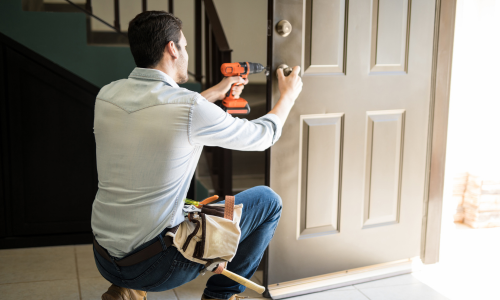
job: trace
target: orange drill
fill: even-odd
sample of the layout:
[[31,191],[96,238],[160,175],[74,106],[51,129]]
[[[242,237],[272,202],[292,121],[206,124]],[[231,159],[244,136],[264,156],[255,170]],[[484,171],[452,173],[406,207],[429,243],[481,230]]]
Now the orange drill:
[[[267,69],[263,65],[258,63],[244,62],[226,63],[222,64],[221,69],[222,74],[226,77],[236,76],[240,76],[243,78],[247,78],[249,74],[253,74],[262,72]],[[216,101],[215,103],[219,106],[225,111],[231,114],[239,114],[244,115],[250,113],[250,108],[247,101],[242,98],[236,98],[232,95],[232,91],[235,86],[242,85],[241,83],[237,84],[233,84],[223,100]]]

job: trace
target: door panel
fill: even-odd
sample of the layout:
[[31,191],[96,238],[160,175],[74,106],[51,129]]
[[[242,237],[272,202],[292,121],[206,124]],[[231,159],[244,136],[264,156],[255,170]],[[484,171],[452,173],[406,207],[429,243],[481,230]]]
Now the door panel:
[[[270,185],[282,198],[284,206],[281,221],[269,249],[268,285],[419,256],[426,171],[427,146],[430,99],[435,1],[381,0],[363,1],[274,0],[274,26],[281,20],[287,20],[294,26],[291,35],[283,37],[273,31],[273,71],[281,64],[302,66],[303,90],[284,125],[282,137],[271,150]],[[279,99],[278,83],[274,80],[272,88],[272,105]]]
[[372,0],[371,15],[371,33],[371,72],[407,71],[408,45],[410,24],[411,6],[410,4],[411,0]]
[[299,190],[300,198],[298,210],[298,239],[322,235],[338,233],[340,218],[339,212],[340,198],[340,185],[341,157],[343,138],[343,114],[326,114],[322,115],[305,115],[300,118],[301,130],[299,156],[300,161]]
[[305,30],[308,34],[304,36],[305,40],[304,45],[305,54],[304,55],[305,62],[304,63],[305,73],[310,74],[339,74],[344,73],[345,67],[345,55],[347,20],[347,11],[346,0],[318,0],[314,1],[314,7],[312,0],[307,0],[305,4]]
[[401,157],[403,145],[403,138],[404,110],[397,110],[393,111],[367,112],[366,145],[366,161],[364,191],[365,191],[364,218],[363,228],[397,223],[399,219],[400,193],[401,181]]

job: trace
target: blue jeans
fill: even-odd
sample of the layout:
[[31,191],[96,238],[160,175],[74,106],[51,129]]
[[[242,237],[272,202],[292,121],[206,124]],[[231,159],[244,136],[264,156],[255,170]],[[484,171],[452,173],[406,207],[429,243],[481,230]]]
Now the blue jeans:
[[[235,204],[243,204],[243,210],[240,225],[242,234],[236,255],[228,265],[228,270],[250,279],[258,267],[264,252],[273,236],[281,215],[282,205],[281,199],[271,188],[264,186],[258,186],[239,193],[235,197]],[[182,255],[174,246],[167,247],[163,244],[163,252],[133,266],[121,267],[105,259],[94,250],[94,255],[97,267],[104,278],[116,285],[133,289],[155,292],[173,289],[186,283],[196,278],[203,267],[203,265],[187,260]],[[211,297],[221,299],[227,299],[234,294],[242,293],[246,288],[222,275],[214,275],[208,280],[204,294]],[[159,240],[163,243],[162,238],[166,234],[168,227],[162,233],[155,238],[145,243],[126,256],[135,253]]]

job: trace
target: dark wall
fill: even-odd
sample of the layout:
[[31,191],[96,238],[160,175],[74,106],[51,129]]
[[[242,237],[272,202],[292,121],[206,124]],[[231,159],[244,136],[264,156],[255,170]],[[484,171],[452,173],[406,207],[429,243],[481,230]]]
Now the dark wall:
[[0,182],[2,190],[0,201],[0,248],[4,248],[87,243],[91,242],[91,231],[90,222],[92,205],[97,189],[97,178],[93,124],[94,104],[98,88],[21,45],[0,33],[0,97],[1,137]]

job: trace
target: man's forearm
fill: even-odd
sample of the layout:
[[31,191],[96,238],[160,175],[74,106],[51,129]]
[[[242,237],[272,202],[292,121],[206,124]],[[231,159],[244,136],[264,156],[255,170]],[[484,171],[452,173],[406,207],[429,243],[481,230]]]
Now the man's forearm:
[[208,101],[213,103],[218,100],[219,94],[219,92],[214,90],[213,88],[210,88],[200,93],[201,97],[202,96]]
[[285,96],[282,95],[278,101],[278,102],[269,113],[270,114],[274,114],[278,116],[282,122],[284,124],[294,103],[293,102],[289,97]]

